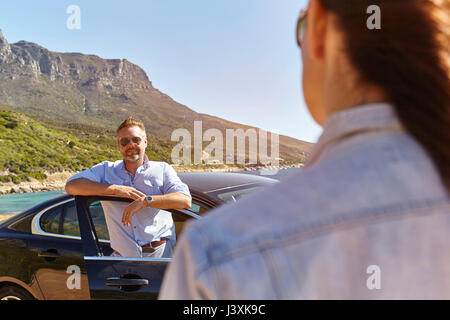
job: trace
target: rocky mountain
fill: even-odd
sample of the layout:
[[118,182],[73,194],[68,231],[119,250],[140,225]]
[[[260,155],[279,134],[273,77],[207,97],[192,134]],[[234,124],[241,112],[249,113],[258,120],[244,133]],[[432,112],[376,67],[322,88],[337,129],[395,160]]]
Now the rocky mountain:
[[[0,103],[31,116],[35,116],[113,129],[130,114],[144,121],[148,132],[167,140],[175,128],[185,128],[193,133],[194,121],[202,120],[202,131],[212,128],[220,129],[225,138],[225,129],[240,129],[246,130],[252,127],[224,120],[213,116],[197,113],[186,106],[175,101],[167,95],[154,88],[146,73],[138,66],[125,59],[103,59],[97,56],[78,53],[66,53],[52,52],[37,44],[25,41],[9,44],[0,29]],[[310,151],[312,144],[285,136],[279,136],[280,156],[286,160],[299,161],[304,160],[305,154]]]

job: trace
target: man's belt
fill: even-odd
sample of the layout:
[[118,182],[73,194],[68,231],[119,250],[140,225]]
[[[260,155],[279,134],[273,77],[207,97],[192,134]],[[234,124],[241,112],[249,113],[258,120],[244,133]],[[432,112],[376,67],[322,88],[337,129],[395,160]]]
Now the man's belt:
[[[142,252],[151,253],[155,251],[155,248],[167,242],[167,240],[166,238],[162,238],[161,240],[152,242],[141,246],[142,248]],[[120,253],[115,250],[114,249],[115,254],[120,256]]]
[[162,238],[162,239],[158,241],[154,241],[152,242],[141,246],[142,248],[142,252],[150,252],[150,253],[155,251],[155,248],[167,242],[167,239]]

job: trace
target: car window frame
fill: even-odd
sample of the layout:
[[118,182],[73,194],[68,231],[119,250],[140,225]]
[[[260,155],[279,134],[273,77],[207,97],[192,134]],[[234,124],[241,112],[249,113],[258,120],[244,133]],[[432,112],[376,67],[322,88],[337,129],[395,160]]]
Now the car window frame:
[[[83,226],[80,224],[80,228],[81,236],[85,232],[84,228],[90,228],[89,236],[92,236],[91,239],[82,239],[83,241],[84,250],[91,252],[96,250],[97,255],[88,254],[84,253],[84,259],[90,261],[96,260],[99,261],[139,261],[143,262],[147,261],[152,262],[168,262],[172,261],[172,257],[168,258],[149,258],[145,257],[141,258],[126,257],[104,256],[101,247],[98,242],[100,242],[98,238],[96,230],[91,227],[93,224],[91,215],[89,211],[90,205],[96,201],[115,201],[132,203],[134,201],[128,198],[124,198],[109,196],[75,196],[75,202],[77,206],[78,221],[80,222],[80,215],[84,213],[88,216],[83,218]],[[182,210],[169,209],[168,212],[178,212],[189,216],[194,219],[201,219],[201,216],[194,213],[194,212],[187,210],[180,211]],[[96,243],[88,243],[93,240]]]
[[[40,225],[40,220],[43,215],[52,209],[60,206],[66,206],[72,201],[76,204],[75,196],[68,199],[62,200],[42,209],[35,214],[31,222],[31,234],[36,235],[49,237],[83,241],[80,229],[80,236],[66,235],[59,233],[52,233],[43,230]],[[192,197],[196,204],[209,209],[209,210],[201,215],[187,209],[169,209],[168,212],[183,214],[188,216],[192,219],[201,219],[204,214],[224,203],[202,192],[191,190]],[[119,258],[119,260],[127,260],[133,258],[121,257],[99,256],[93,256],[87,257],[85,257],[90,259],[105,258]],[[136,258],[140,261],[146,261],[142,259],[145,259],[152,261],[160,260],[161,261],[169,261],[173,258]],[[131,199],[112,197],[105,197],[109,200],[121,200],[125,202],[132,202]],[[110,244],[112,240],[99,238],[98,242],[106,244]],[[63,223],[66,208],[64,207],[60,219],[60,224]],[[95,197],[99,200],[106,196],[88,196],[91,197]],[[88,218],[91,219],[90,213]],[[77,224],[80,224],[79,219]]]
[[[89,237],[94,236],[90,239],[83,239],[83,245],[86,245],[90,248],[86,249],[90,252],[96,251],[98,255],[87,254],[84,255],[85,260],[117,260],[137,261],[156,261],[165,262],[171,261],[172,258],[140,258],[122,257],[104,256],[101,247],[98,243],[88,243],[92,240],[102,242],[98,237],[95,228],[92,231],[93,221],[89,209],[90,205],[96,201],[117,201],[130,203],[134,200],[127,198],[123,198],[111,196],[92,195],[90,196],[75,196],[76,205],[84,206],[83,207],[82,211],[87,214],[83,223],[88,224],[91,232],[90,231]],[[223,203],[201,192],[193,191],[195,192],[191,192],[192,197],[196,204],[208,208],[208,211],[202,214],[204,214],[208,212]],[[186,215],[191,219],[203,219],[202,215],[196,213],[187,209],[168,209],[165,211]],[[80,220],[80,212],[77,206],[77,212],[81,235],[83,235],[83,232]],[[83,229],[88,226],[84,225]],[[107,240],[109,244],[111,240]]]
[[[36,235],[47,236],[52,237],[69,239],[82,241],[81,236],[63,235],[65,234],[47,232],[42,229],[40,225],[40,220],[43,215],[50,210],[58,206],[62,205],[66,205],[71,201],[75,202],[75,198],[74,197],[66,199],[51,205],[43,209],[36,214],[34,216],[31,223],[31,234]],[[110,240],[104,239],[99,239],[99,242],[106,243],[110,243]],[[63,223],[64,215],[65,217],[65,212],[63,212],[60,219],[59,224]],[[65,211],[67,208],[62,209]]]

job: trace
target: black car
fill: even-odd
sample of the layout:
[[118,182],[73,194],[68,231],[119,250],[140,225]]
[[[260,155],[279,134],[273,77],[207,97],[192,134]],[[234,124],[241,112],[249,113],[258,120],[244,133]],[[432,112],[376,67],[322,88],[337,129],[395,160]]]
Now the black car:
[[[100,196],[73,196],[66,194],[40,204],[1,223],[0,228],[0,299],[157,299],[165,269],[172,258],[131,258],[110,256],[112,252],[101,201],[132,202],[130,199]],[[200,219],[203,214],[225,202],[235,201],[246,194],[278,181],[260,176],[232,173],[180,173],[179,177],[189,186],[192,197],[192,206],[187,210],[170,210],[175,224],[177,240],[186,220],[191,219]]]

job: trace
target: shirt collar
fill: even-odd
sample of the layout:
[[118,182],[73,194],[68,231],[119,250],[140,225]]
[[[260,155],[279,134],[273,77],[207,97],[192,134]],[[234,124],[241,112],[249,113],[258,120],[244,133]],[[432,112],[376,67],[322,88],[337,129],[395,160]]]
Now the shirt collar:
[[[146,168],[150,164],[149,159],[145,153],[144,156],[144,161],[142,166]],[[119,165],[119,169],[128,172],[125,167],[124,162],[122,159]]]
[[305,167],[311,166],[317,160],[324,149],[342,139],[355,134],[373,131],[404,130],[398,118],[392,104],[385,102],[367,104],[336,112],[330,115],[325,122],[323,128],[323,132],[318,141],[313,148],[310,156],[306,162]]

